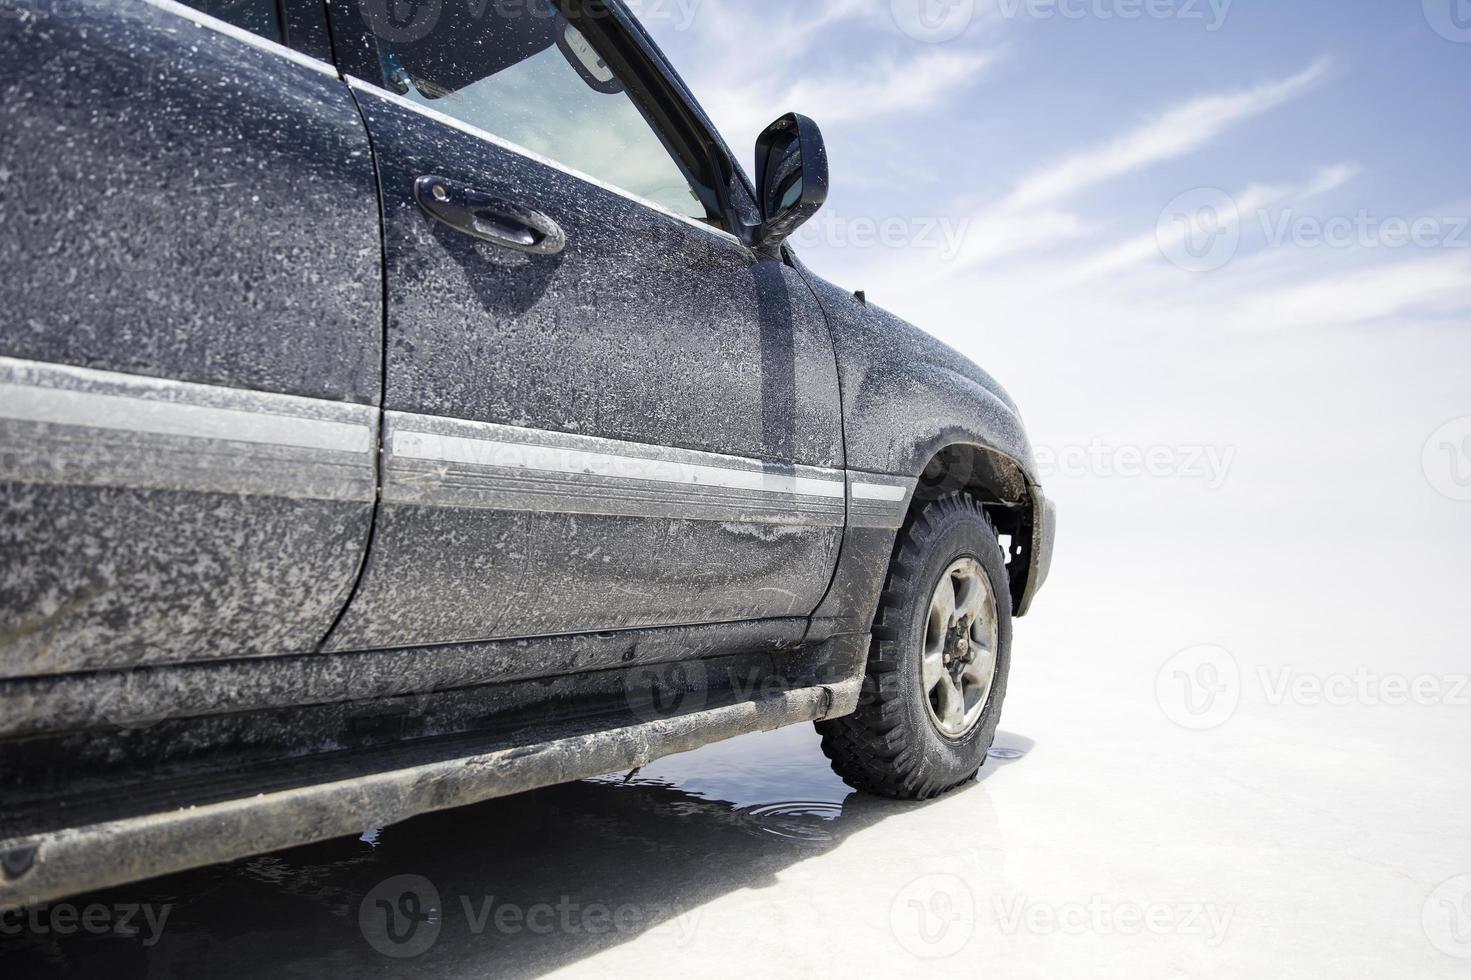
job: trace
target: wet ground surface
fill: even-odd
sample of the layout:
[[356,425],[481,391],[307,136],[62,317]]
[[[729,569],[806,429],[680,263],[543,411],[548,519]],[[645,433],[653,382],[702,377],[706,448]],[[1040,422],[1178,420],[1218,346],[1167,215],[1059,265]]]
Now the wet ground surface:
[[1359,565],[1322,552],[1309,587],[1288,593],[1251,588],[1255,554],[1215,551],[1210,572],[1186,576],[1162,558],[1120,580],[1109,564],[1128,545],[1098,540],[1092,570],[1080,559],[1062,568],[1037,616],[1020,621],[1001,734],[979,781],[930,804],[902,804],[854,794],[831,773],[810,725],[737,739],[652,764],[626,783],[622,775],[542,790],[332,841],[120,888],[0,919],[0,977],[208,977],[837,976],[1305,978],[1466,977],[1471,966],[1471,715],[1461,607],[1366,602]]
[[[580,782],[419,818],[393,827],[55,903],[23,921],[16,912],[8,922],[18,934],[0,940],[0,976],[268,976],[533,975],[576,962],[608,947],[646,935],[684,947],[699,929],[699,906],[729,890],[773,887],[783,869],[839,847],[852,833],[916,809],[855,793],[830,772],[810,725],[735,740],[658,762],[637,773]],[[1002,733],[984,777],[1024,758],[1033,744],[1024,737]],[[373,912],[385,899],[394,916]]]

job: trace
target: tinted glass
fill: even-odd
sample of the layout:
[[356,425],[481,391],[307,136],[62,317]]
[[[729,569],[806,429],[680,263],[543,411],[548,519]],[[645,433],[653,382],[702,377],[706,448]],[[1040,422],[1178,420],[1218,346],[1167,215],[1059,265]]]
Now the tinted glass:
[[704,220],[708,214],[675,159],[618,77],[581,33],[543,0],[524,0],[514,3],[451,3],[414,7],[410,1],[399,5],[392,21],[376,0],[362,0],[359,11],[369,28],[384,87],[587,175],[687,216]]
[[277,0],[181,0],[187,5],[240,28],[278,42],[283,39],[281,15]]

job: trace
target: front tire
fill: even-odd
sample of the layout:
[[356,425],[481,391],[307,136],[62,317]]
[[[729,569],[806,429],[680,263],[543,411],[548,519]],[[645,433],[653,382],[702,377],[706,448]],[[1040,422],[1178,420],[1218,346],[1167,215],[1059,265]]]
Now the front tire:
[[994,527],[974,497],[956,493],[917,507],[899,535],[875,622],[860,707],[854,715],[817,724],[824,750],[838,775],[856,789],[899,799],[929,799],[971,781],[983,764],[994,739],[1006,690],[1011,642],[1011,596],[1003,556]]

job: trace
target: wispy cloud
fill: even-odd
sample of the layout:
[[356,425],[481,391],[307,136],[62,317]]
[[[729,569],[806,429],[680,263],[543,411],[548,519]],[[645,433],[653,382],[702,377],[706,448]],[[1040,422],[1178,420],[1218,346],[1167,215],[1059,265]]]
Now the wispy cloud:
[[[702,0],[694,21],[700,40],[706,43],[716,61],[689,66],[699,70],[709,67],[725,68],[755,62],[768,72],[779,72],[822,40],[822,32],[844,22],[866,16],[871,6],[863,0],[817,0],[791,5],[752,4],[747,0]],[[736,39],[760,39],[759,45],[731,43]]]
[[1331,63],[1323,58],[1292,77],[1233,92],[1208,95],[1171,107],[1164,114],[1110,142],[1065,159],[1023,180],[1001,206],[1008,210],[1022,210],[1061,201],[1085,189],[1154,164],[1180,157],[1217,137],[1235,125],[1259,115],[1301,94],[1326,74]]
[[[1233,195],[1237,211],[1220,215],[1224,230],[1242,221],[1254,212],[1289,202],[1300,202],[1342,187],[1358,173],[1357,166],[1345,163],[1322,168],[1306,183],[1288,186],[1252,185]],[[1067,272],[1066,282],[1074,284],[1103,275],[1112,274],[1149,262],[1162,260],[1162,252],[1182,242],[1187,232],[1184,227],[1177,227],[1168,239],[1162,239],[1157,230],[1131,238],[1080,262]]]
[[868,120],[897,112],[929,107],[956,94],[958,90],[971,83],[993,60],[987,53],[974,51],[954,52],[938,51],[901,62],[889,62],[866,74],[834,79],[804,79],[789,90],[789,99],[794,106],[809,106],[815,118],[836,124],[862,119]]
[[[1241,90],[1198,97],[1171,107],[1156,119],[1100,146],[1071,155],[1024,178],[1010,194],[974,215],[969,224],[977,230],[948,270],[931,269],[924,278],[935,279],[966,273],[978,265],[1012,255],[1076,241],[1094,232],[1098,224],[1065,208],[1067,200],[1081,191],[1196,150],[1235,126],[1284,103],[1303,92],[1327,72],[1330,62],[1324,58],[1291,77]],[[1118,254],[1101,256],[1093,261],[1109,264],[1131,262],[1158,249],[1152,238],[1123,243]],[[1247,205],[1260,197],[1271,193],[1267,188],[1248,189]]]
[[897,113],[935,109],[962,93],[994,60],[987,52],[967,51],[929,51],[907,60],[881,60],[877,64],[867,63],[851,74],[823,74],[773,80],[739,87],[707,85],[702,102],[721,130],[739,142],[753,136],[780,112],[799,111],[815,119],[826,128],[833,129],[855,122],[874,123]]
[[988,212],[976,218],[975,232],[968,236],[954,264],[961,268],[968,268],[1006,256],[1082,239],[1097,233],[1097,229],[1089,225],[1078,215],[1069,211],[1048,209],[1019,214],[1007,214],[1003,212]]
[[1460,253],[1407,260],[1378,268],[1360,269],[1255,296],[1241,306],[1233,318],[1237,327],[1252,330],[1322,327],[1371,322],[1411,312],[1450,312],[1471,309],[1471,254]]
[[[801,111],[832,131],[853,123],[874,123],[899,113],[940,112],[967,89],[994,62],[994,53],[966,45],[935,47],[913,45],[894,33],[885,4],[877,6],[870,0],[811,0],[798,4],[752,4],[747,0],[703,0],[692,31],[665,36],[664,41],[680,48],[680,68],[713,120],[732,144],[744,146],[781,111]],[[834,32],[852,28],[866,29],[869,41],[863,57],[835,62],[831,55]],[[762,38],[760,46],[732,45],[731,38]]]

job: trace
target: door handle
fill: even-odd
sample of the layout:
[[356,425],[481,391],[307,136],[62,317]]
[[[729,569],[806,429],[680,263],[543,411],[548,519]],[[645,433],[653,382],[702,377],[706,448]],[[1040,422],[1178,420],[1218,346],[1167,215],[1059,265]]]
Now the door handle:
[[566,234],[554,220],[539,211],[501,199],[440,176],[422,176],[416,180],[414,189],[416,201],[434,218],[463,234],[504,247],[539,255],[556,255],[563,251],[567,242]]

